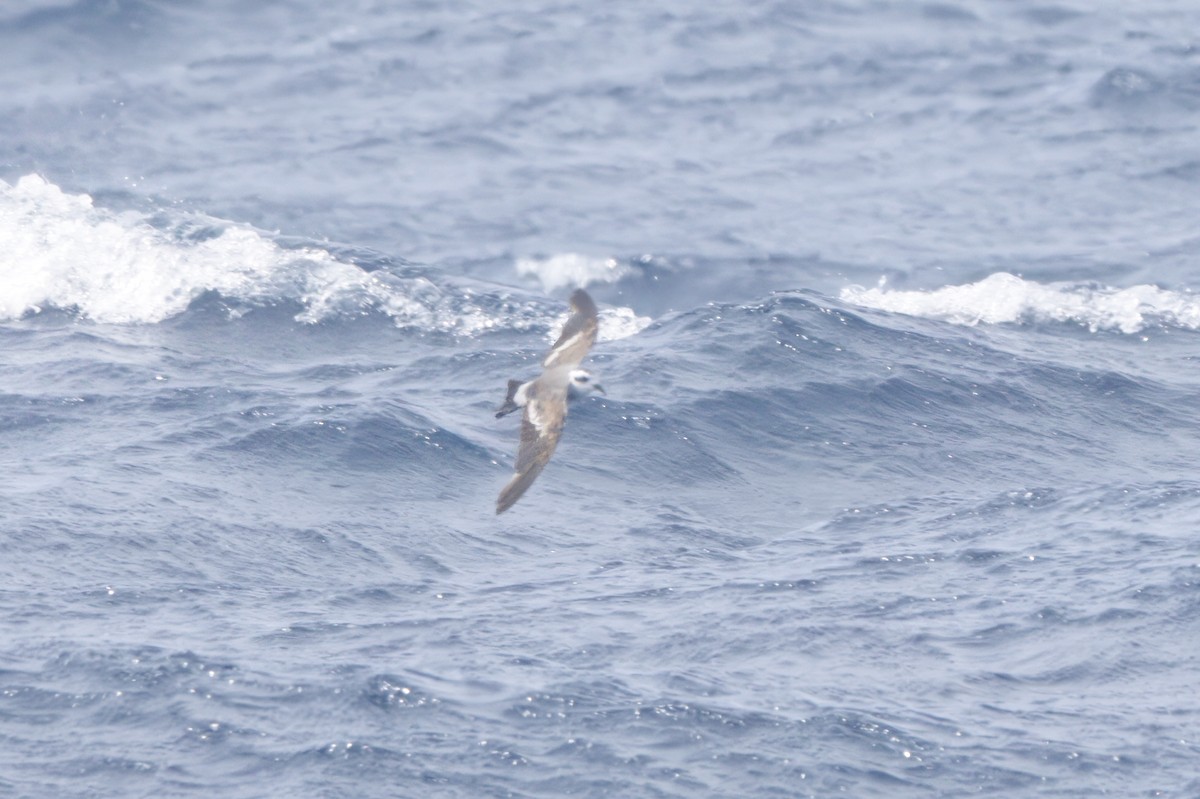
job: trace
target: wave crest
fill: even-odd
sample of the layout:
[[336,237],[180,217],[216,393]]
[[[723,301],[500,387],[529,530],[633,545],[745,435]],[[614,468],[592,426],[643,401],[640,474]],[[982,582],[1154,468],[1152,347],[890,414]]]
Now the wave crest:
[[571,253],[563,253],[544,258],[522,258],[517,260],[515,266],[518,275],[535,277],[546,291],[554,291],[567,288],[582,287],[598,283],[615,283],[632,271],[630,265],[611,258],[600,258]]
[[1171,325],[1193,330],[1200,329],[1200,303],[1194,295],[1149,285],[1140,285],[1124,288],[1066,283],[1040,283],[1007,273],[996,273],[974,283],[925,291],[904,291],[852,286],[841,290],[840,299],[861,306],[966,325],[1032,322],[1072,322],[1083,325],[1093,332],[1113,330],[1132,335],[1152,325]]
[[315,248],[285,249],[251,229],[200,215],[186,215],[171,222],[136,211],[117,212],[95,207],[87,194],[72,195],[36,175],[22,177],[13,187],[0,180],[0,314],[0,318],[14,318],[49,307],[72,310],[89,319],[106,323],[155,323],[181,313],[200,295],[214,291],[231,300],[259,304],[293,298],[306,304],[305,316],[318,317],[347,289],[369,293],[370,275],[357,267],[337,260]]
[[[184,313],[195,300],[211,292],[219,295],[234,316],[254,308],[285,304],[299,305],[296,321],[311,323],[381,312],[402,327],[469,335],[495,329],[553,327],[553,313],[540,302],[514,300],[504,295],[435,281],[414,267],[366,269],[314,246],[286,246],[255,229],[201,214],[109,210],[95,206],[89,195],[68,193],[37,175],[28,175],[11,185],[0,179],[0,321],[52,308],[70,311],[97,323],[152,324]],[[650,323],[624,307],[603,310],[602,333],[608,339],[631,335]]]

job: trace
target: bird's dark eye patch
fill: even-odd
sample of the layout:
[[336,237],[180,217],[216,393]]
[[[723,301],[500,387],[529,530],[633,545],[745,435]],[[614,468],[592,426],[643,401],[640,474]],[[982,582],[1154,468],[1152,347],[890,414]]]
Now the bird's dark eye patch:
[[585,383],[589,382],[590,378],[587,376],[580,376],[577,378],[578,382]]

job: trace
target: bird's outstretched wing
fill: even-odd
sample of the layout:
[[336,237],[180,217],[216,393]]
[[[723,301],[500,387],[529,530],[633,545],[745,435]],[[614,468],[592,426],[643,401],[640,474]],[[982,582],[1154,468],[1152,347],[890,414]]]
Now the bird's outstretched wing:
[[512,506],[532,484],[548,462],[556,447],[562,431],[567,409],[566,389],[550,389],[544,384],[536,384],[529,389],[530,395],[524,410],[521,429],[521,438],[513,476],[497,498],[496,514],[500,514]]
[[597,336],[598,324],[598,314],[596,304],[583,289],[578,289],[570,296],[570,303],[573,313],[566,323],[560,336],[543,360],[543,367],[549,369],[562,366],[577,367],[591,348]]

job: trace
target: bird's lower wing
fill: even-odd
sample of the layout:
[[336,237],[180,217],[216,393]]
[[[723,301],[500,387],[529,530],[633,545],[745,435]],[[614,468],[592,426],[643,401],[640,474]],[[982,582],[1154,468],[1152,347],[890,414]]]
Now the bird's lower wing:
[[515,474],[499,495],[497,502],[497,514],[511,507],[532,484],[548,462],[556,447],[561,434],[566,412],[566,391],[546,391],[545,395],[538,394],[536,387],[526,405],[521,428],[521,439],[515,466]]
[[509,482],[500,493],[497,500],[496,513],[500,514],[513,506],[517,501],[534,482],[544,467],[545,461],[531,465],[526,471],[515,473]]

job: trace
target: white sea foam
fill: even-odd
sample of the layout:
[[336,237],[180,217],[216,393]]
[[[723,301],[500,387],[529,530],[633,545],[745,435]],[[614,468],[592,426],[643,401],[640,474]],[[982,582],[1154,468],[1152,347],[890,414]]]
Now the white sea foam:
[[[499,327],[535,328],[551,323],[544,305],[503,303],[451,284],[441,285],[421,275],[369,270],[340,260],[319,247],[285,248],[261,231],[201,214],[122,212],[96,207],[88,194],[69,194],[38,176],[30,174],[12,185],[0,180],[0,319],[12,319],[50,307],[72,311],[84,318],[103,323],[155,323],[184,312],[193,301],[209,292],[218,292],[234,314],[261,305],[295,301],[301,309],[295,318],[303,323],[371,313],[385,313],[401,326],[471,335]],[[630,336],[650,322],[626,308],[604,310],[603,338]]]
[[1149,285],[1118,288],[1072,283],[1040,283],[1007,273],[996,273],[975,283],[923,291],[888,290],[883,286],[872,288],[854,286],[842,289],[841,298],[857,305],[967,325],[1048,321],[1071,322],[1084,325],[1093,331],[1117,330],[1130,335],[1152,325],[1163,324],[1200,330],[1200,299],[1190,293],[1168,290]]
[[571,253],[563,253],[544,258],[522,258],[517,260],[515,265],[518,275],[535,277],[546,291],[554,291],[566,288],[587,286],[598,283],[614,283],[630,272],[630,266],[611,258],[600,258]]
[[23,177],[13,187],[0,180],[0,318],[14,318],[47,306],[74,310],[85,318],[108,323],[154,323],[179,313],[204,292],[215,291],[230,299],[254,302],[290,298],[304,301],[316,316],[336,292],[369,284],[369,275],[354,265],[341,263],[320,249],[285,250],[253,229],[198,215],[182,215],[170,226],[137,211],[117,212],[95,207],[88,194],[72,195],[36,175]]
[[[614,283],[630,272],[630,266],[615,259],[591,257],[573,253],[563,253],[544,258],[525,258],[516,260],[516,270],[519,275],[535,277],[546,292],[554,292],[569,288],[584,287],[599,283]],[[599,310],[598,341],[621,339],[635,334],[651,323],[651,318],[638,316],[631,308],[618,307]],[[552,327],[549,340],[554,341],[570,314],[565,312]]]

